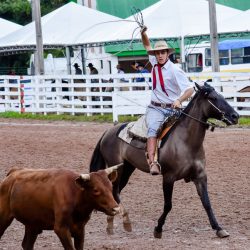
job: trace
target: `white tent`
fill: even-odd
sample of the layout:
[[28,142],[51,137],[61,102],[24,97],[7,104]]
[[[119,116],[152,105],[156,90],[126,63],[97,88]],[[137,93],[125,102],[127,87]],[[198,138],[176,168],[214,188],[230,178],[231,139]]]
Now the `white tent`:
[[[144,23],[148,28],[148,37],[157,39],[160,38],[181,37],[195,35],[208,34],[210,33],[209,22],[209,5],[207,0],[162,0],[142,11]],[[87,35],[85,32],[85,37],[79,37],[77,43],[87,43],[113,41],[130,40],[135,29],[139,25],[130,22],[125,24],[115,23],[112,32],[104,29],[98,33],[93,33],[90,31]],[[219,22],[243,12],[238,10],[218,4],[216,4],[217,21]],[[140,38],[140,33],[135,31],[134,38]],[[134,19],[131,15],[127,20],[134,21]],[[223,27],[218,31],[224,32]]]
[[218,23],[218,28],[219,32],[240,32],[238,31],[245,32],[250,32],[250,9],[246,11],[245,11],[226,19]]
[[0,18],[0,30],[1,30],[0,34],[0,38],[1,38],[9,34],[10,33],[15,31],[21,28],[22,26],[13,22],[11,22],[2,18]]
[[[133,16],[125,20],[79,5],[71,2],[52,12],[42,17],[43,45],[47,48],[51,47],[94,43],[113,42],[118,41],[131,40],[132,36],[136,39],[140,38],[139,30],[134,30],[139,27],[134,21]],[[173,37],[175,38],[194,35],[209,34],[209,9],[207,0],[162,0],[142,11],[144,22],[148,27],[148,34],[150,38],[166,38]],[[0,39],[0,53],[9,50],[25,48],[26,49],[34,49],[36,44],[35,29],[35,24],[33,22],[14,32]],[[238,15],[243,12],[238,10],[221,5],[216,4],[217,18],[219,25],[219,32],[228,32],[231,28],[223,24],[222,21]],[[244,22],[237,22],[236,27],[231,31],[242,30],[245,22],[243,18]]]
[[[43,43],[45,47],[54,46],[59,46],[74,45],[74,41],[80,34],[84,34],[86,30],[87,31],[92,27],[99,27],[101,30],[101,23],[107,23],[121,20],[121,19],[104,13],[99,11],[94,10],[81,5],[71,2],[67,4],[46,15],[41,18],[43,38]],[[0,47],[4,47],[5,50],[11,47],[33,46],[33,48],[36,44],[35,23],[33,22],[16,31],[10,34],[1,39],[0,40]]]

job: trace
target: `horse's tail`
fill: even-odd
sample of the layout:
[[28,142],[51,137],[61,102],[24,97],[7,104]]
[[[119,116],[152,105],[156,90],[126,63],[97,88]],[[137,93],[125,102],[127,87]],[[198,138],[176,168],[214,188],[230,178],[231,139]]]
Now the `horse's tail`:
[[100,145],[102,140],[105,133],[104,133],[98,142],[95,148],[91,158],[89,170],[91,172],[95,172],[102,169],[105,169],[106,164],[103,156],[100,149]]

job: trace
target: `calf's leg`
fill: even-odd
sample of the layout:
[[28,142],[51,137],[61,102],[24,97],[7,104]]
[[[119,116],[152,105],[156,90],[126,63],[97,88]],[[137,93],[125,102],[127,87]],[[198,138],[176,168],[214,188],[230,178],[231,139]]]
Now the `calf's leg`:
[[211,205],[207,189],[207,177],[204,177],[204,178],[197,180],[194,181],[199,196],[208,216],[210,224],[212,228],[212,229],[216,230],[216,235],[221,238],[228,237],[229,235],[229,233],[222,229],[219,225],[214,215]]
[[32,250],[34,249],[34,245],[37,238],[38,234],[42,232],[40,229],[39,231],[33,228],[31,228],[27,226],[25,226],[25,234],[22,242],[22,246],[24,250]]
[[83,250],[84,246],[84,242],[85,230],[85,225],[78,225],[78,227],[77,225],[75,229],[74,227],[74,231],[72,235],[74,239],[74,246],[76,250]]
[[71,212],[66,209],[62,207],[58,208],[55,212],[55,217],[54,232],[56,233],[60,240],[65,250],[75,250],[71,237],[71,233],[68,225],[72,224],[71,223],[69,220]]
[[67,227],[63,225],[56,225],[54,228],[55,233],[56,233],[60,240],[64,248],[64,249],[69,250],[75,250],[75,247],[74,249],[73,244],[71,238],[71,234],[68,228],[69,227]]
[[[5,231],[12,222],[14,218],[11,214],[9,210],[7,209],[8,210],[1,208],[3,207],[0,207],[0,240]],[[1,199],[0,201],[1,202]],[[0,205],[1,206],[1,204]]]

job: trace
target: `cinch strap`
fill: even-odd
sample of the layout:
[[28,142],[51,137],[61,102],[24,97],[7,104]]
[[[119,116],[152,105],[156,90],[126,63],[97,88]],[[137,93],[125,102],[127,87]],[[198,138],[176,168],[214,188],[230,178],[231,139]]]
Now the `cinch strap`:
[[166,91],[164,86],[164,82],[162,74],[161,66],[157,64],[155,64],[153,70],[153,89],[157,88],[156,87],[156,75],[155,70],[156,66],[158,69],[158,73],[161,87],[163,92],[168,96],[168,95]]

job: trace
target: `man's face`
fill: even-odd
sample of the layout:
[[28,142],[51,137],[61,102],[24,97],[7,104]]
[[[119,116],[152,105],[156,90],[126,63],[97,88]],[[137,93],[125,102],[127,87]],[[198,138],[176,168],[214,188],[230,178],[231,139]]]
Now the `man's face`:
[[165,64],[165,63],[168,59],[168,51],[166,50],[158,50],[160,51],[155,51],[155,55],[158,63],[161,64]]

